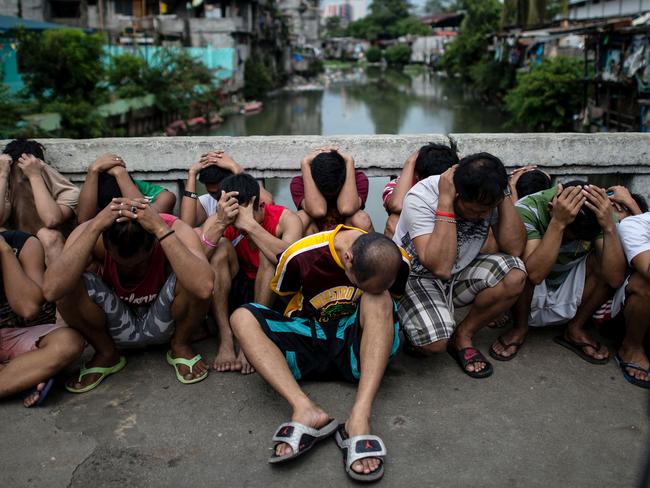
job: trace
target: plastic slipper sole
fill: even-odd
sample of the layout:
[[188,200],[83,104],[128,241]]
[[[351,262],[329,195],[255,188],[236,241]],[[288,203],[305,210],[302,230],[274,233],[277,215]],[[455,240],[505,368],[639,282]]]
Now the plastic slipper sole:
[[23,399],[28,397],[37,392],[40,394],[38,400],[32,405],[28,408],[41,406],[49,393],[54,383],[54,379],[50,377],[45,383],[45,385],[41,391],[39,392],[38,391],[36,386],[28,389],[23,394]]
[[650,380],[641,380],[630,375],[627,371],[628,367],[629,368],[644,372],[650,375],[650,372],[642,367],[636,363],[628,363],[623,361],[617,353],[614,357],[617,364],[623,373],[624,378],[631,384],[641,388],[650,389]]
[[597,359],[587,354],[583,351],[583,347],[590,347],[595,350],[599,350],[601,345],[598,341],[595,344],[579,343],[567,340],[563,335],[553,337],[553,341],[562,346],[572,351],[584,360],[592,364],[599,365],[603,365],[609,363],[609,357],[602,359]]
[[66,384],[65,386],[66,390],[72,393],[85,393],[97,387],[105,378],[122,370],[126,364],[126,360],[124,356],[121,356],[119,362],[110,367],[98,367],[86,368],[83,365],[79,372],[78,382],[85,376],[89,374],[100,374],[100,377],[94,382],[82,388],[78,389],[73,388]]
[[[372,482],[377,481],[384,476],[385,468],[384,469],[385,462],[386,450],[382,440],[375,436],[355,436],[351,440],[345,429],[345,424],[340,424],[336,430],[335,439],[336,444],[341,450],[343,454],[343,460],[346,473],[349,477],[356,481],[363,482]],[[375,449],[380,448],[380,451],[368,452],[366,456],[358,457],[348,464],[348,459],[349,451],[352,447],[353,441],[356,445],[355,439],[363,441],[365,439],[373,443],[369,446]],[[366,458],[371,458],[374,457],[380,460],[380,466],[373,472],[367,474],[355,472],[351,466],[357,461]],[[378,442],[378,445],[373,444]]]
[[178,366],[181,365],[188,367],[190,372],[193,373],[193,368],[196,363],[202,359],[202,356],[199,354],[195,355],[192,359],[178,358],[172,358],[171,351],[168,351],[166,357],[167,363],[173,367],[175,371],[176,377],[179,382],[183,384],[192,384],[197,383],[205,379],[208,375],[207,369],[204,374],[198,377],[191,380],[187,380],[180,374]]
[[[274,442],[274,454],[267,460],[271,464],[278,464],[283,463],[301,456],[312,449],[317,443],[333,435],[337,429],[337,423],[335,419],[330,419],[326,425],[319,429],[314,429],[297,422],[291,422],[281,425],[276,432],[276,434],[273,438]],[[285,443],[291,445],[290,442],[295,435],[299,435],[297,446],[292,446],[292,453],[282,456],[275,456],[275,449],[278,444]],[[287,430],[285,435],[281,433],[284,427],[290,428],[298,426],[301,430],[294,434],[293,430]],[[301,443],[305,434],[309,436],[305,443]],[[286,441],[281,435],[286,436]]]
[[493,345],[489,348],[489,354],[493,359],[504,362],[509,361],[515,358],[519,352],[524,342],[517,343],[515,342],[507,344],[503,340],[500,335],[497,340],[502,346],[506,350],[514,346],[516,351],[509,356],[503,356],[496,352]]

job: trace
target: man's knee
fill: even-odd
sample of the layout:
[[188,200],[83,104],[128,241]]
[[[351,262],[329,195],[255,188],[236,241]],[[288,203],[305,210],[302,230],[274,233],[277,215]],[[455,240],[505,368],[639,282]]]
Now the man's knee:
[[505,276],[500,283],[503,287],[504,293],[511,297],[518,296],[522,294],[526,286],[527,276],[525,272],[519,269],[511,269]]
[[639,273],[635,273],[630,279],[629,283],[626,289],[626,299],[629,303],[630,300],[639,300],[643,304],[650,308],[650,282]]
[[352,226],[369,232],[373,230],[372,221],[368,213],[362,210],[358,210],[357,212],[347,219],[347,223]]
[[246,331],[255,326],[259,327],[259,323],[253,314],[247,308],[240,307],[233,312],[230,317],[230,323],[231,329],[237,338],[245,335]]
[[64,240],[62,235],[59,231],[51,229],[45,228],[41,228],[36,234],[36,236],[39,240],[45,249],[50,249],[64,244]]
[[57,361],[63,365],[68,364],[78,359],[83,352],[84,346],[84,341],[81,335],[74,329],[67,327],[62,327],[52,332],[46,336],[47,340],[40,342],[46,347],[52,350]]

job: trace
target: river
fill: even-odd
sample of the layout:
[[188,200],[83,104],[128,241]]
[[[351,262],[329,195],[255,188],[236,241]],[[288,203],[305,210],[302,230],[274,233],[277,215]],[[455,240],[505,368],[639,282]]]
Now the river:
[[[228,116],[224,123],[208,134],[226,136],[285,135],[417,134],[437,134],[479,132],[506,132],[506,117],[495,108],[488,106],[465,92],[457,80],[444,78],[425,69],[409,69],[402,71],[355,67],[347,70],[328,70],[323,78],[323,86],[303,91],[283,91],[265,100],[263,110],[257,114]],[[382,231],[387,216],[381,204],[381,192],[388,178],[374,177],[370,179],[370,191],[366,209],[372,217],[376,230]],[[294,210],[288,191],[288,179],[266,180],[266,187],[274,193],[277,202]]]

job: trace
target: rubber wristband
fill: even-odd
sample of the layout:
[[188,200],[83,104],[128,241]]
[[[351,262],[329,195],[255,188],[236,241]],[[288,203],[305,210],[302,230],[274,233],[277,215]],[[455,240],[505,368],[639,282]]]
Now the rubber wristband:
[[207,238],[204,233],[201,237],[201,242],[211,248],[215,248],[218,246],[215,243],[207,239]]
[[191,192],[186,190],[182,193],[184,197],[188,197],[196,200],[197,198],[198,200],[198,196],[195,192]]
[[456,214],[454,213],[440,211],[436,211],[435,214],[437,216],[453,218],[456,218]]
[[174,230],[170,230],[170,231],[158,239],[158,242],[161,242],[168,237],[175,233],[175,231]]

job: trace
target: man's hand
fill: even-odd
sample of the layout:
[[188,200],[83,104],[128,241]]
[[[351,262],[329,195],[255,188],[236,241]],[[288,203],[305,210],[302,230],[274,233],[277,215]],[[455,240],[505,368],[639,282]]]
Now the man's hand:
[[201,160],[207,164],[214,164],[223,169],[230,171],[235,174],[241,172],[241,168],[235,161],[232,157],[222,150],[217,150],[205,154],[201,156]]
[[126,199],[120,198],[114,198],[111,202],[94,217],[93,222],[98,226],[98,230],[102,232],[110,227],[114,222],[119,221],[119,219],[123,217],[124,210],[126,207],[121,202]]
[[535,165],[528,165],[523,167],[515,169],[510,175],[509,184],[512,193],[516,194],[516,185],[520,177],[524,174],[534,170],[538,167]]
[[1,154],[0,157],[0,178],[7,178],[10,173],[12,162],[12,157],[6,154]]
[[454,176],[457,166],[456,164],[441,174],[438,186],[439,192],[438,207],[446,210],[449,209],[449,210],[453,209],[454,202],[456,197],[456,191],[454,181]]
[[18,166],[22,171],[27,178],[40,177],[44,163],[38,158],[33,155],[29,154],[23,154],[18,160]]
[[582,192],[587,201],[583,202],[585,206],[593,211],[597,218],[599,224],[604,231],[611,231],[614,227],[614,223],[612,217],[612,212],[611,203],[607,195],[605,190],[594,185],[587,185],[583,188]]
[[2,235],[0,235],[0,252],[5,251],[11,251],[13,254],[13,250],[11,247],[6,241]]
[[90,171],[97,173],[103,172],[107,172],[113,175],[110,170],[116,167],[126,168],[126,164],[121,157],[115,154],[104,154],[98,158],[93,162],[89,168]]
[[212,158],[208,158],[205,154],[200,157],[198,161],[191,165],[189,169],[189,175],[194,178],[196,178],[200,172],[200,171],[209,166],[216,166],[217,162]]
[[354,166],[354,161],[353,157],[350,153],[344,152],[337,148],[335,148],[330,152],[336,152],[345,160],[346,164]]
[[556,195],[553,200],[553,209],[552,220],[554,220],[560,225],[563,230],[574,221],[576,217],[586,200],[585,196],[582,192],[582,186],[569,187],[568,189],[564,189],[563,185],[559,183]]
[[234,223],[241,208],[236,198],[235,198],[238,192],[229,192],[227,193],[222,191],[217,204],[217,221],[225,227]]
[[310,166],[312,162],[315,157],[322,153],[329,152],[338,152],[338,148],[334,146],[326,146],[318,148],[313,150],[303,157],[301,161],[301,166],[306,166],[304,165]]
[[239,205],[239,211],[233,224],[235,228],[239,230],[244,232],[248,232],[256,223],[254,216],[254,208],[256,201],[256,197],[254,197],[248,205]]
[[123,222],[129,220],[135,220],[140,223],[144,230],[158,237],[164,234],[168,229],[168,227],[156,211],[150,206],[145,198],[132,199],[124,198],[117,198],[112,201],[117,208],[118,215],[117,222]]
[[618,186],[613,186],[607,189],[609,199],[613,202],[621,204],[627,206],[630,201],[634,199],[628,189],[623,186],[617,185]]

